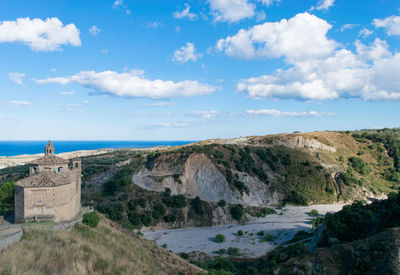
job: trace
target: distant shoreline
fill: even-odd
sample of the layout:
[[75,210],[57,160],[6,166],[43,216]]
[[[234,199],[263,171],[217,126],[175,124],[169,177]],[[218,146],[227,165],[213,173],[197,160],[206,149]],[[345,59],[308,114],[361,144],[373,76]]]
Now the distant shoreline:
[[[132,148],[106,148],[91,150],[80,150],[55,154],[58,156],[67,159],[97,155],[108,153],[120,150],[139,151],[147,150],[151,151],[153,150],[170,148],[176,146],[156,146],[154,147]],[[34,160],[44,156],[44,153],[40,153],[36,154],[24,154],[13,156],[0,156],[0,169],[21,165],[25,165]],[[180,145],[175,145],[178,146]]]

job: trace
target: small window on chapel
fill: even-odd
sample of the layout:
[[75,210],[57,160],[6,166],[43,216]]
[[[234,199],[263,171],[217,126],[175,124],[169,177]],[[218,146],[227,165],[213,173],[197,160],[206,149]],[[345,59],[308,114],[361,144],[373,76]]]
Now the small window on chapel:
[[75,168],[78,168],[79,166],[79,164],[77,163],[75,163]]

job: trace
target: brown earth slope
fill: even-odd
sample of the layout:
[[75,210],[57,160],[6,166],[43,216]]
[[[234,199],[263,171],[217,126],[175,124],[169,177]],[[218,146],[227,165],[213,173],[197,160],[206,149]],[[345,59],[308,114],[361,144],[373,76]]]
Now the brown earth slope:
[[130,232],[122,230],[109,220],[102,218],[97,228],[92,228],[78,222],[71,231],[59,230],[33,229],[26,231],[21,241],[14,245],[2,251],[0,255],[0,267],[1,274],[126,274],[197,274],[201,270],[163,248],[159,247],[154,243]]

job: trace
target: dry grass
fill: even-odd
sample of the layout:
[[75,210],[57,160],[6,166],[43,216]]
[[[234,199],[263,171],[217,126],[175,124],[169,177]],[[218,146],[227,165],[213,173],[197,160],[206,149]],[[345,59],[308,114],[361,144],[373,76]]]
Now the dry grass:
[[20,242],[5,250],[0,255],[0,274],[7,274],[125,274],[197,274],[200,270],[177,256],[159,247],[154,243],[129,232],[124,232],[117,228],[107,220],[102,219],[97,229],[81,224],[76,224],[74,229],[70,231],[61,230],[57,231],[42,229],[32,229],[26,232]]

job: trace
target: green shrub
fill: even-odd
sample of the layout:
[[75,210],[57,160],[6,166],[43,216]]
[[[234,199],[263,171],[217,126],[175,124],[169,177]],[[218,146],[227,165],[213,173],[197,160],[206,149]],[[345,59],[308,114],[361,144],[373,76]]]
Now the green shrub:
[[240,220],[242,218],[243,214],[243,206],[239,204],[235,205],[230,209],[230,212],[233,218],[237,220]]
[[217,234],[215,237],[215,242],[220,243],[225,242],[226,239],[224,235],[220,234]]
[[264,238],[264,241],[269,242],[273,241],[274,239],[274,237],[270,234],[266,234]]
[[222,199],[222,200],[219,201],[218,204],[220,207],[224,207],[226,205],[226,201]]
[[242,230],[238,230],[237,233],[238,236],[243,236],[244,234],[244,232]]
[[272,251],[268,253],[266,257],[268,261],[270,261],[278,264],[287,260],[290,258],[306,254],[308,252],[309,248],[304,244],[300,242],[295,244],[287,246],[288,247],[280,246],[278,247]]
[[12,210],[14,207],[14,191],[15,189],[14,182],[7,182],[0,186],[0,215],[3,215],[8,211]]
[[82,222],[87,225],[91,227],[96,227],[98,224],[100,219],[96,212],[91,212],[83,215],[83,219]]
[[260,231],[256,234],[259,236],[264,236],[264,231]]
[[240,256],[240,252],[238,248],[234,247],[229,247],[227,250],[227,254],[231,256]]
[[310,237],[314,234],[313,233],[309,233],[305,231],[301,230],[297,232],[296,233],[291,240],[288,241],[287,244],[290,243],[296,242]]
[[262,208],[256,215],[258,218],[263,217],[267,216],[265,215],[276,214],[276,211],[274,209],[268,208],[264,207],[266,208]]
[[315,216],[319,214],[318,210],[314,209],[312,209],[310,213],[311,216]]
[[167,215],[164,217],[164,221],[168,223],[175,222],[177,218],[175,214],[170,214],[168,215]]
[[317,229],[321,226],[323,222],[323,218],[320,217],[316,217],[318,218],[312,220],[311,222],[312,228],[316,230]]
[[181,257],[182,258],[186,260],[189,258],[189,254],[185,253],[181,253],[180,255]]
[[197,195],[192,201],[192,206],[194,210],[197,214],[203,214],[204,210],[203,209],[203,202]]
[[371,168],[360,158],[356,157],[353,157],[349,158],[350,165],[354,168],[353,169],[362,175],[369,175],[367,174],[371,173]]
[[307,205],[308,203],[307,199],[301,194],[294,190],[290,192],[290,193],[286,198],[286,202],[290,202],[297,205]]
[[163,244],[161,247],[166,249],[167,248],[167,244]]

